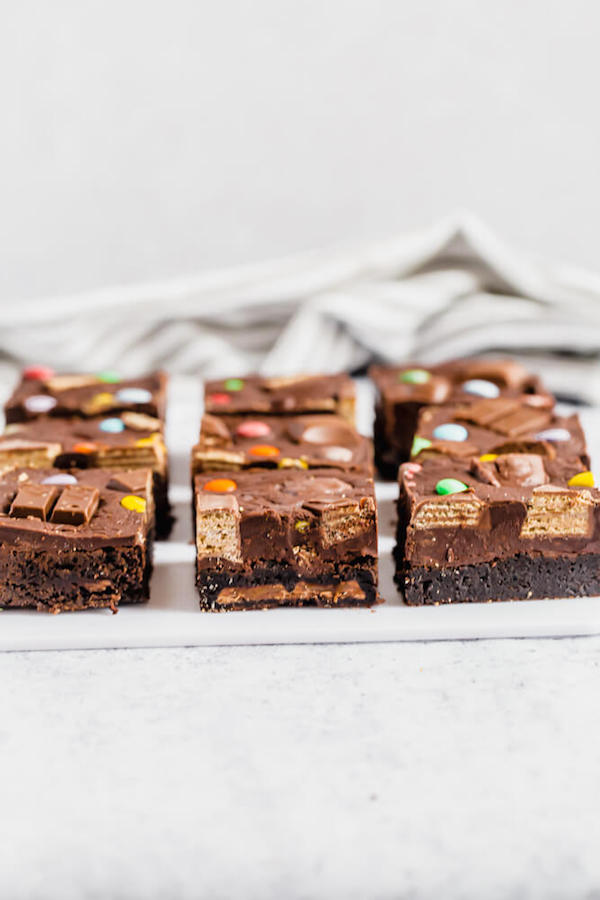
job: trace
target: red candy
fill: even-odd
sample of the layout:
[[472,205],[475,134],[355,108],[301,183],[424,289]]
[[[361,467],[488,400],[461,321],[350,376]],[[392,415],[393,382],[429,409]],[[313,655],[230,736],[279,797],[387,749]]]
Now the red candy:
[[31,380],[37,380],[44,381],[51,378],[55,375],[55,371],[49,367],[41,365],[33,365],[25,368],[22,373],[24,379]]
[[226,405],[230,403],[231,399],[229,395],[225,393],[215,393],[208,396],[208,402],[214,405]]
[[243,422],[237,427],[236,432],[240,437],[249,438],[254,438],[263,437],[269,434],[271,430],[269,426],[264,422],[251,420]]

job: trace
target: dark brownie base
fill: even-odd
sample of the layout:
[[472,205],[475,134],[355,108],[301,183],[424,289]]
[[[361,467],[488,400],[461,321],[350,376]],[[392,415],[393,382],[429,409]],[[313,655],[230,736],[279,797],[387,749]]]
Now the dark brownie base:
[[383,480],[395,480],[398,475],[398,469],[400,464],[409,460],[417,424],[418,415],[424,404],[408,403],[397,406],[393,411],[394,420],[393,429],[393,442],[390,438],[386,425],[386,419],[381,399],[376,403],[374,427],[374,456],[376,466]]
[[109,608],[115,611],[120,604],[144,602],[149,596],[149,584],[152,571],[152,543],[149,539],[145,555],[142,547],[103,548],[57,554],[31,547],[14,548],[4,547],[0,552],[0,608],[32,608],[53,613],[94,608]]
[[600,554],[583,554],[576,557],[549,558],[519,554],[514,557],[471,565],[437,568],[400,566],[396,575],[396,582],[403,591],[406,603],[410,605],[533,599],[560,597],[591,596],[600,594]]
[[[313,606],[330,607],[353,606],[370,606],[381,601],[377,593],[376,561],[370,559],[356,560],[353,565],[337,565],[320,572],[318,578],[303,577],[292,567],[277,563],[254,568],[251,574],[236,574],[231,571],[198,567],[196,581],[200,596],[200,608],[205,611],[216,611],[269,608],[283,606]],[[219,598],[225,590],[231,595],[228,602],[221,602]],[[282,590],[289,592],[291,596],[281,597]],[[256,597],[257,589],[261,596]]]
[[168,538],[175,522],[168,496],[168,479],[161,475],[155,472],[153,476],[153,492],[155,507],[156,524],[155,535],[158,540],[164,540]]

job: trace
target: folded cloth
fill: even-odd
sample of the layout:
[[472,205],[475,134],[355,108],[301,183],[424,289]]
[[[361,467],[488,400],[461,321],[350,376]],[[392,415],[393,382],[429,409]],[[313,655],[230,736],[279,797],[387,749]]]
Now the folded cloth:
[[6,368],[41,362],[69,370],[116,368],[124,375],[163,366],[174,372],[216,376],[256,371],[271,374],[358,369],[373,359],[394,362],[412,358],[432,363],[451,356],[479,353],[508,353],[533,360],[533,368],[555,353],[568,363],[546,366],[549,387],[559,393],[591,401],[600,385],[600,276],[534,259],[507,247],[471,214],[463,213],[446,218],[426,230],[363,246],[308,253],[285,259],[153,284],[109,288],[83,294],[19,303],[4,312],[0,341],[0,356]]

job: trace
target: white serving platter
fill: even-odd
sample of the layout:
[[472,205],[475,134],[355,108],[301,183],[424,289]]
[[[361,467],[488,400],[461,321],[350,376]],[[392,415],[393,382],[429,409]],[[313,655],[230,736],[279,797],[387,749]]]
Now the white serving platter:
[[[411,608],[403,604],[393,583],[392,557],[394,509],[397,485],[383,482],[377,485],[380,531],[380,591],[386,602],[371,609],[282,609],[214,614],[200,612],[194,582],[194,547],[192,541],[188,471],[189,450],[197,435],[200,415],[199,386],[190,380],[179,379],[172,385],[169,409],[168,438],[172,463],[172,498],[178,519],[170,541],[157,543],[150,601],[146,604],[121,608],[116,616],[105,609],[51,616],[33,611],[7,610],[0,612],[0,650],[30,650],[294,643],[329,643],[524,637],[558,637],[600,633],[600,597]],[[359,382],[359,425],[366,434],[371,428],[372,400],[368,384]],[[582,417],[594,452],[600,435],[600,410],[585,410]]]

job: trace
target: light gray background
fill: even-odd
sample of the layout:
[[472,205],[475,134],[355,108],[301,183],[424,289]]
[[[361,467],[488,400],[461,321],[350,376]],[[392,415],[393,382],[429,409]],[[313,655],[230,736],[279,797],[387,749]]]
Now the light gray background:
[[146,2],[139,0],[61,0],[11,3],[3,0],[0,51],[2,127],[0,145],[0,300],[40,295],[110,283],[150,279],[366,237],[376,237],[424,224],[460,206],[473,209],[508,239],[528,249],[596,266],[600,202],[598,92],[600,61],[597,43],[600,7],[592,2],[415,0],[249,0]]

